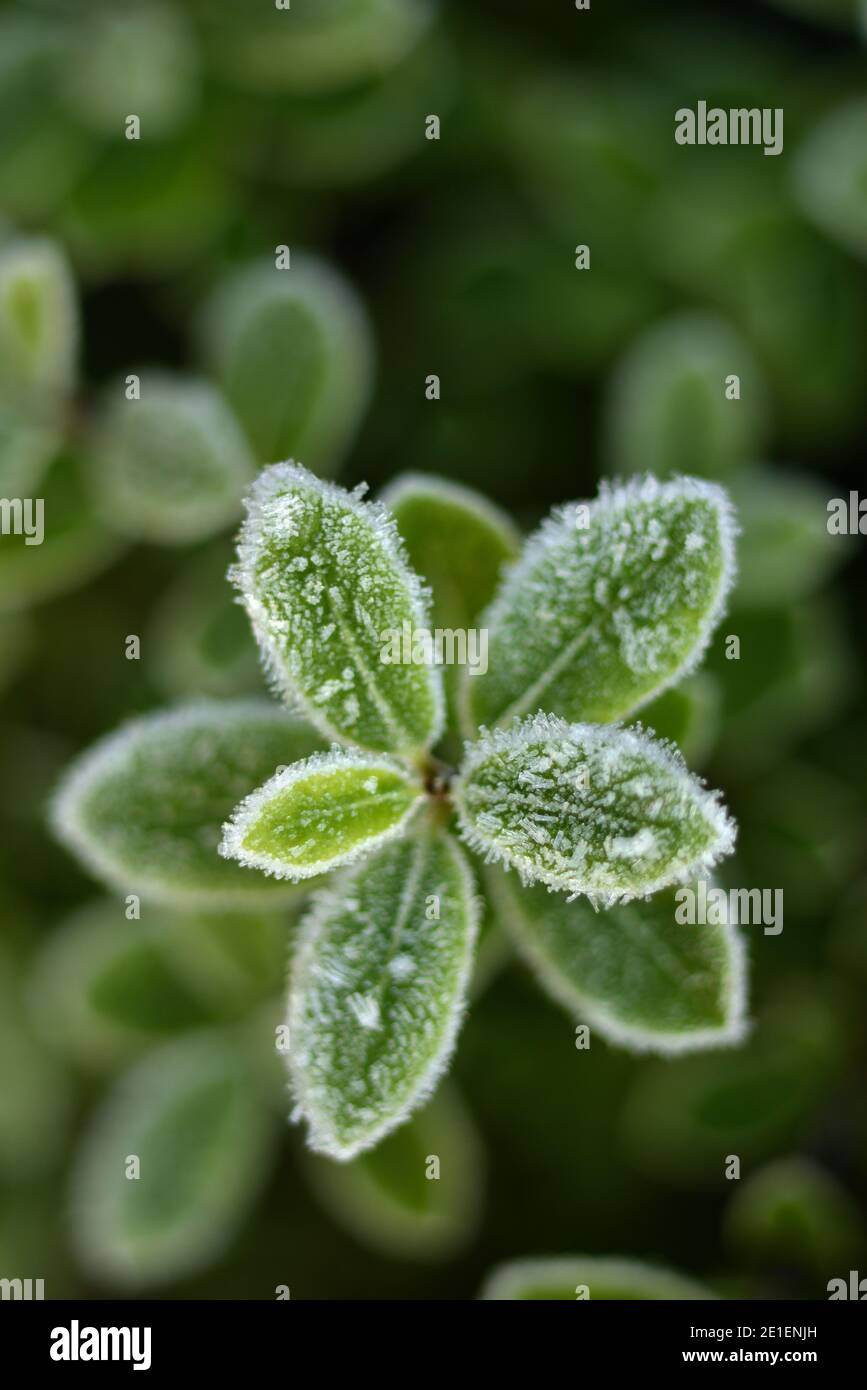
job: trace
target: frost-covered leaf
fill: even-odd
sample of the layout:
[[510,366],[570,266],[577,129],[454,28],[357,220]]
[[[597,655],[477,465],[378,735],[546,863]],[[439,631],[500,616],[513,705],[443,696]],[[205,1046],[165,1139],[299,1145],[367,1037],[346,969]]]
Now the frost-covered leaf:
[[529,542],[482,621],[490,630],[487,673],[470,683],[471,708],[479,724],[507,723],[512,716],[544,709],[567,718],[605,723],[632,712],[687,673],[698,661],[720,616],[733,575],[733,521],[727,495],[715,485],[687,477],[660,484],[648,476],[616,489],[603,484],[596,502],[570,505],[556,511]]
[[379,845],[401,834],[409,817],[425,797],[424,786],[404,765],[388,757],[335,748],[328,753],[317,753],[276,774],[243,801],[225,827],[220,853],[280,879],[296,881],[320,875],[363,856]]
[[[447,664],[443,671],[451,728],[459,730],[458,699],[462,682],[476,680],[487,664],[487,651],[475,621],[494,596],[502,571],[517,556],[521,538],[509,517],[476,492],[445,479],[419,474],[405,474],[397,478],[380,498],[394,516],[414,569],[432,589],[432,625],[446,633],[467,633],[466,660],[463,665]],[[443,641],[446,661],[451,650]],[[476,634],[470,645],[470,629]]]
[[794,190],[803,210],[816,225],[854,254],[867,258],[867,193],[864,186],[867,166],[867,100],[860,96],[828,114],[808,136],[796,155],[793,168]]
[[517,869],[524,883],[538,881],[573,895],[583,894],[605,905],[627,901],[704,872],[733,848],[735,829],[715,793],[708,792],[688,771],[677,750],[636,729],[566,724],[563,720],[541,714],[468,745],[467,757],[454,792],[464,837],[488,862],[499,861]]
[[116,384],[96,431],[96,486],[105,518],[124,535],[158,544],[186,544],[210,536],[233,522],[240,513],[242,495],[253,474],[252,460],[243,432],[219,392],[206,383],[173,378],[161,372],[141,372],[141,399],[127,399],[123,385]]
[[215,40],[216,59],[233,80],[261,91],[314,95],[369,82],[391,69],[413,47],[430,23],[435,7],[433,0],[333,0],[324,6],[320,0],[294,0],[284,13],[265,6],[253,17],[245,0],[227,4],[221,4]]
[[308,1122],[310,1147],[337,1159],[348,1160],[371,1148],[408,1118],[432,1092],[449,1059],[463,1012],[477,926],[477,909],[472,878],[461,849],[447,834],[428,828],[417,837],[384,847],[375,857],[348,871],[333,890],[320,894],[304,925],[293,969],[288,1016],[291,1042],[288,1057],[298,1109]]
[[439,672],[423,665],[381,659],[392,654],[392,634],[428,628],[424,592],[405,559],[394,523],[381,506],[362,502],[360,489],[350,494],[287,462],[264,470],[253,487],[232,576],[242,595],[269,672],[276,686],[291,703],[299,702],[312,723],[325,735],[384,751],[409,752],[430,744],[441,730],[443,702]]
[[48,413],[75,385],[79,331],[77,302],[71,274],[62,252],[53,242],[42,239],[15,241],[0,248],[0,396],[18,406],[26,406],[38,413]]
[[[753,461],[763,450],[765,390],[748,344],[726,322],[704,315],[684,314],[654,325],[634,342],[612,378],[606,409],[607,454],[611,471],[617,473],[669,475],[695,472],[712,479],[726,478],[739,467]],[[739,377],[739,399],[729,399],[726,393],[730,376]]]
[[499,1266],[488,1277],[479,1297],[488,1300],[524,1301],[645,1300],[703,1300],[717,1297],[712,1290],[678,1272],[626,1258],[575,1255],[558,1257],[515,1260]]
[[40,485],[48,465],[59,449],[60,437],[56,426],[35,422],[25,414],[0,402],[0,497],[34,497],[40,494]]
[[53,826],[58,837],[99,878],[124,893],[137,893],[151,901],[220,907],[267,901],[293,892],[292,888],[218,856],[222,827],[239,801],[272,773],[317,749],[318,740],[305,724],[263,701],[195,704],[135,720],[90,748],[70,767],[53,802]]
[[218,381],[246,431],[258,464],[271,463],[295,457],[318,473],[333,472],[353,440],[372,391],[374,348],[366,314],[351,285],[334,269],[313,257],[292,253],[291,268],[279,269],[273,261],[244,269],[222,286],[204,311],[202,335],[205,352]]
[[215,1013],[172,967],[159,925],[150,919],[133,923],[126,920],[122,901],[92,903],[80,909],[50,933],[35,961],[30,991],[33,1011],[43,1034],[64,1057],[96,1070],[117,1066],[154,1041],[213,1020]]
[[597,913],[585,902],[572,902],[540,885],[521,888],[510,875],[489,873],[503,917],[517,944],[549,993],[573,1014],[614,1043],[638,1050],[677,1053],[734,1043],[743,1035],[745,968],[743,946],[734,927],[727,925],[681,925],[677,920],[678,901],[675,893],[668,889],[645,901],[634,902]]
[[[123,544],[97,515],[84,479],[84,467],[76,457],[61,454],[31,491],[5,495],[13,501],[30,502],[34,505],[22,512],[23,528],[18,534],[3,535],[0,544],[0,612],[15,612],[75,589],[87,582],[113,562],[123,549]],[[33,543],[41,533],[41,544]]]
[[311,1155],[306,1166],[311,1184],[329,1214],[367,1246],[402,1259],[427,1260],[448,1258],[472,1240],[477,1228],[481,1202],[482,1157],[480,1140],[468,1111],[451,1084],[444,1081],[431,1101],[401,1128],[387,1136],[376,1148],[356,1157],[351,1163],[338,1165]]
[[[78,1258],[93,1276],[112,1285],[139,1289],[172,1282],[210,1265],[228,1245],[258,1196],[269,1162],[273,1136],[272,1122],[230,1037],[206,1032],[170,1044],[151,1055],[120,1080],[96,1114],[76,1160],[71,1189],[72,1240]],[[138,1159],[138,1177],[127,1176],[131,1156]]]

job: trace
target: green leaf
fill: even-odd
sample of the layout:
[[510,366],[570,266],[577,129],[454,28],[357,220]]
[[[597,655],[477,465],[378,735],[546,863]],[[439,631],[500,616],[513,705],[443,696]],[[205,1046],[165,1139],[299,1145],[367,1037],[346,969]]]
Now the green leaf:
[[867,197],[864,186],[864,154],[867,143],[867,101],[862,97],[850,101],[825,116],[808,136],[796,154],[793,169],[794,190],[802,209],[817,226],[848,250],[861,257],[867,257]]
[[477,926],[477,911],[472,878],[461,849],[447,834],[429,829],[417,838],[386,846],[373,859],[347,872],[333,891],[320,894],[304,925],[293,969],[288,1014],[290,1034],[289,1064],[299,1112],[308,1121],[310,1147],[339,1160],[353,1159],[406,1121],[430,1094],[447,1066],[463,1012]]
[[[432,621],[435,627],[449,633],[471,630],[484,608],[493,599],[504,567],[516,558],[520,543],[519,534],[508,516],[470,488],[437,477],[408,473],[397,478],[380,497],[395,519],[414,569],[432,589]],[[444,682],[452,729],[459,729],[458,707],[459,691],[465,681],[479,679],[471,667],[445,666]],[[468,649],[468,655],[476,654],[476,671],[483,671],[486,664],[486,648]]]
[[141,373],[141,399],[127,399],[123,385],[116,384],[97,427],[95,446],[97,460],[96,479],[101,505],[108,522],[130,538],[175,546],[202,539],[230,525],[240,513],[242,495],[253,474],[252,459],[240,428],[219,393],[206,383],[172,378],[157,370]]
[[686,678],[678,687],[671,687],[642,709],[640,720],[629,720],[630,724],[639,723],[662,739],[675,743],[690,765],[701,765],[714,747],[719,730],[721,694],[719,681],[707,671],[701,670]]
[[276,774],[243,801],[225,827],[220,853],[275,877],[295,882],[322,874],[361,857],[383,843],[401,835],[408,820],[425,796],[424,787],[402,764],[388,757],[336,749],[326,754],[318,753]]
[[13,681],[31,653],[34,645],[34,632],[29,619],[22,615],[0,615],[0,692]]
[[[425,1107],[376,1147],[347,1164],[335,1164],[311,1155],[306,1166],[312,1187],[331,1216],[367,1246],[396,1258],[426,1261],[451,1257],[474,1238],[480,1213],[482,1166],[481,1143],[469,1114],[451,1084],[445,1081]],[[431,1160],[438,1162],[434,1172]]]
[[[15,612],[73,590],[88,582],[112,563],[122,551],[124,545],[97,516],[85,482],[83,465],[74,456],[60,455],[32,492],[24,491],[18,496],[34,502],[34,510],[22,514],[30,532],[4,535],[0,547],[0,612]],[[30,543],[39,533],[37,506],[41,502],[43,538],[40,544]]]
[[[72,1118],[73,1096],[68,1076],[45,1046],[26,1009],[20,968],[13,957],[8,941],[0,942],[0,1179],[6,1192],[22,1183],[29,1183],[63,1160],[68,1144],[68,1132]],[[8,924],[3,922],[5,936]]]
[[777,1268],[794,1266],[808,1269],[824,1280],[849,1267],[863,1249],[864,1224],[856,1201],[834,1176],[808,1158],[795,1157],[774,1161],[735,1184],[735,1193],[725,1214],[725,1238],[739,1260],[763,1263]]
[[98,901],[78,910],[50,933],[35,962],[31,986],[32,1007],[43,1033],[57,1051],[88,1069],[102,1070],[119,1065],[156,1040],[212,1020],[215,1014],[172,967],[160,925],[152,920],[127,922],[122,903]]
[[82,17],[72,29],[66,48],[66,71],[63,82],[63,99],[78,121],[99,134],[118,139],[124,135],[126,117],[132,113],[140,118],[143,138],[160,138],[172,132],[189,114],[197,96],[197,64],[196,41],[179,9],[160,3],[144,3],[113,12],[102,8]]
[[[221,68],[236,82],[263,92],[315,94],[339,90],[376,79],[404,57],[428,27],[435,9],[430,0],[335,0],[324,6],[320,0],[293,0],[290,13],[277,13],[272,5],[253,18],[246,5],[221,7],[215,52]],[[238,22],[229,26],[233,8],[238,8]]]
[[734,927],[727,925],[681,925],[676,918],[679,896],[668,889],[649,899],[596,913],[585,903],[571,902],[539,885],[520,890],[510,876],[500,873],[489,881],[516,943],[550,995],[575,1016],[588,1023],[610,1041],[636,1050],[675,1053],[715,1047],[740,1041],[744,1031],[745,964],[743,946]]
[[811,1131],[815,1109],[841,1068],[846,1033],[840,1017],[839,1001],[822,992],[815,976],[801,981],[785,981],[764,1004],[749,1038],[738,1048],[646,1063],[637,1073],[623,1111],[622,1128],[628,1158],[644,1173],[681,1193],[685,1187],[708,1185],[718,1192],[724,1180],[725,1155],[739,1155],[742,1165],[752,1164],[798,1141]]
[[709,793],[688,771],[678,751],[637,730],[566,724],[563,720],[540,714],[505,731],[495,731],[468,748],[467,758],[453,790],[465,840],[488,860],[516,867],[524,883],[540,882],[573,895],[583,894],[605,906],[646,895],[676,881],[702,875],[733,848],[735,828],[720,803],[718,793]]
[[674,1271],[628,1258],[603,1258],[585,1255],[517,1260],[498,1266],[488,1277],[480,1295],[485,1300],[527,1301],[640,1300],[705,1300],[717,1297],[710,1289]]
[[79,327],[77,301],[71,274],[64,256],[54,243],[42,238],[14,242],[0,248],[0,395],[18,406],[32,408],[36,414],[48,414],[72,389],[76,380]]
[[132,721],[85,752],[69,770],[55,796],[51,815],[56,835],[96,877],[125,893],[136,893],[152,901],[223,908],[293,896],[291,888],[222,859],[218,853],[222,827],[239,800],[281,765],[287,765],[315,750],[318,740],[303,723],[264,701],[194,704]]
[[490,628],[487,674],[473,681],[470,692],[472,709],[478,724],[506,724],[512,716],[545,709],[566,718],[605,723],[632,712],[693,669],[700,658],[719,619],[733,575],[733,521],[727,495],[717,486],[687,477],[661,484],[649,477],[616,489],[603,484],[598,499],[585,507],[574,503],[557,510],[529,542],[482,621]]
[[196,696],[227,698],[261,692],[263,683],[258,651],[248,619],[226,579],[232,553],[229,543],[220,539],[194,557],[160,596],[142,647],[151,656],[153,677],[169,698]]
[[7,497],[33,497],[37,495],[48,465],[59,449],[60,440],[57,428],[35,423],[20,411],[0,404],[0,495]]
[[[259,1193],[268,1168],[272,1139],[272,1124],[242,1062],[228,1038],[206,1032],[163,1047],[126,1075],[106,1099],[87,1133],[73,1173],[71,1212],[74,1249],[91,1275],[112,1285],[136,1289],[169,1283],[205,1268],[219,1257],[242,1224]],[[132,1180],[126,1173],[132,1156],[139,1160],[139,1176]]]
[[843,495],[843,490],[806,475],[770,468],[751,468],[732,483],[732,496],[743,525],[738,545],[739,568],[736,595],[737,607],[766,608],[798,601],[818,589],[853,552],[856,538],[831,535],[828,530],[828,494]]
[[433,743],[442,726],[442,694],[439,673],[423,665],[386,663],[391,633],[428,627],[423,590],[407,564],[393,521],[381,506],[362,502],[360,488],[351,495],[289,462],[266,469],[254,483],[238,548],[239,561],[231,576],[241,593],[273,682],[290,702],[299,702],[310,721],[325,735],[379,750],[408,753]]
[[292,254],[291,268],[279,269],[273,261],[245,268],[221,287],[204,311],[202,331],[203,345],[214,374],[246,430],[258,463],[272,463],[295,457],[319,473],[333,472],[353,441],[372,392],[374,349],[366,314],[353,288],[337,271],[314,257]]
[[[672,475],[688,472],[714,479],[724,478],[763,452],[765,391],[748,345],[726,322],[698,314],[684,314],[654,325],[632,344],[610,383],[606,409],[607,454],[612,473]],[[739,376],[740,399],[727,399],[727,377]]]

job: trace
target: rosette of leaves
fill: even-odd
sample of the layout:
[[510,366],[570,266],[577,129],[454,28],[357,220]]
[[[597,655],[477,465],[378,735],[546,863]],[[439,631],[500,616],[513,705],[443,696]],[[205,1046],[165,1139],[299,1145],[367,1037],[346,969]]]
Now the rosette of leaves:
[[[54,820],[60,836],[111,884],[216,903],[319,886],[294,945],[284,1047],[296,1103],[314,1150],[345,1161],[370,1149],[414,1114],[446,1070],[467,1004],[480,902],[468,851],[508,871],[508,922],[551,995],[614,1042],[666,1052],[731,1043],[742,1030],[743,974],[737,940],[727,925],[675,931],[657,892],[707,873],[733,846],[734,827],[719,798],[690,773],[677,749],[625,720],[694,668],[709,641],[732,581],[734,524],[725,492],[702,480],[640,478],[556,510],[501,576],[512,537],[496,511],[465,489],[443,488],[436,519],[442,572],[457,580],[471,544],[480,570],[464,597],[464,621],[485,634],[487,661],[462,672],[460,698],[445,701],[441,667],[447,648],[430,629],[430,595],[410,558],[427,543],[411,494],[437,488],[430,478],[392,490],[398,516],[289,462],[265,469],[252,487],[232,578],[249,616],[274,692],[293,712],[270,716],[256,703],[194,706],[181,714],[146,718],[83,756],[57,795]],[[436,756],[458,726],[466,745],[456,768]]]

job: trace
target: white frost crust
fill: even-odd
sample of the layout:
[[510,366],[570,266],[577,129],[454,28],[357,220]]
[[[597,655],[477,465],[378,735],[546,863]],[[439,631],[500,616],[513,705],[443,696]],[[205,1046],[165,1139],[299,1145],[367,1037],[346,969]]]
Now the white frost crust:
[[[662,483],[650,474],[634,477],[624,483],[602,479],[596,499],[582,503],[576,501],[556,507],[526,543],[518,559],[507,571],[496,596],[478,621],[489,629],[492,641],[496,639],[499,624],[512,610],[514,594],[522,590],[548,552],[555,552],[575,534],[578,508],[582,506],[589,508],[589,524],[592,531],[594,514],[603,509],[611,514],[628,513],[636,504],[649,503],[664,504],[668,499],[699,498],[713,504],[718,516],[722,563],[720,579],[714,600],[703,621],[699,640],[679,666],[628,709],[621,711],[619,718],[628,718],[691,673],[703,658],[715,628],[724,615],[727,600],[736,579],[736,538],[739,533],[734,506],[724,487],[692,476],[677,476]],[[499,719],[500,726],[515,715],[525,716],[530,707],[520,708],[513,704]]]
[[[264,512],[271,501],[291,489],[303,489],[316,493],[349,510],[371,527],[377,540],[407,587],[415,627],[429,629],[431,594],[412,568],[395,520],[381,502],[363,501],[369,485],[361,483],[350,492],[315,475],[292,459],[265,467],[258,475],[244,503],[247,514],[238,536],[237,561],[229,570],[228,577],[238,591],[247,612],[259,647],[265,673],[275,694],[291,707],[301,710],[310,724],[325,736],[340,743],[363,747],[331,723],[322,712],[291,679],[269,630],[265,610],[256,590],[255,569],[261,546]],[[434,722],[425,747],[431,747],[441,735],[445,719],[445,700],[440,672],[432,667],[428,672],[434,703]]]
[[648,1291],[651,1296],[671,1300],[673,1288],[682,1290],[681,1298],[716,1299],[717,1295],[711,1290],[676,1271],[624,1257],[600,1257],[580,1254],[512,1260],[497,1267],[486,1280],[479,1297],[484,1300],[519,1300],[523,1288],[540,1282],[560,1284],[573,1288],[582,1283],[588,1285],[591,1302],[593,1297],[592,1280],[594,1276],[605,1282],[621,1282]]
[[480,729],[479,740],[465,744],[465,759],[451,789],[463,840],[487,862],[516,869],[523,884],[542,882],[552,890],[565,891],[571,899],[585,894],[593,906],[608,907],[633,900],[637,895],[627,891],[602,892],[589,886],[577,875],[559,876],[540,868],[532,851],[533,837],[527,830],[526,852],[507,852],[477,828],[464,800],[464,782],[478,766],[503,754],[510,754],[543,741],[554,745],[570,743],[579,748],[610,744],[615,733],[619,747],[639,751],[661,769],[689,782],[697,802],[716,834],[715,844],[702,855],[647,885],[643,898],[671,884],[708,876],[720,860],[733,850],[737,828],[722,805],[719,792],[708,792],[704,781],[689,771],[677,746],[649,735],[640,725],[625,727],[618,723],[604,725],[572,723],[541,711],[515,723],[508,729]]
[[[49,804],[48,815],[49,825],[57,839],[98,879],[123,893],[138,891],[154,903],[177,907],[181,900],[190,907],[213,907],[216,902],[225,906],[251,906],[255,896],[255,882],[251,883],[251,892],[236,893],[221,887],[217,894],[167,887],[162,880],[138,874],[134,885],[130,883],[126,869],[104,846],[95,841],[80,819],[78,808],[94,784],[115,771],[123,762],[128,748],[144,734],[199,728],[209,723],[222,726],[235,719],[241,736],[245,719],[272,720],[277,724],[292,721],[293,713],[266,700],[250,698],[232,701],[203,700],[187,703],[177,708],[137,717],[124,724],[81,754],[60,781]],[[278,907],[283,898],[270,893],[265,901]]]
[[[462,967],[438,1052],[431,1062],[424,1080],[404,1103],[387,1115],[361,1139],[346,1145],[334,1134],[326,1116],[318,1113],[314,1093],[306,1087],[303,1070],[298,1064],[297,1052],[289,1051],[290,1089],[295,1103],[290,1119],[305,1118],[308,1124],[308,1144],[310,1148],[340,1162],[349,1162],[360,1154],[374,1148],[382,1139],[405,1123],[433,1094],[448,1068],[467,1009],[469,984],[473,966],[480,919],[480,904],[472,871],[458,843],[448,836],[448,849],[464,888],[467,914],[466,945]],[[345,899],[352,896],[352,881],[363,865],[346,871],[333,886],[316,894],[302,923],[291,969],[287,1017],[290,1039],[303,1033],[303,1007],[299,983],[308,971],[318,931],[334,910],[339,912]]]
[[[239,805],[223,828],[223,838],[218,850],[222,857],[234,859],[245,866],[258,869],[275,878],[297,882],[320,875],[362,859],[384,843],[402,836],[409,821],[425,798],[424,788],[403,763],[386,755],[335,746],[328,752],[316,753],[284,769],[248,795]],[[268,854],[247,850],[243,843],[245,836],[271,798],[310,776],[352,767],[367,769],[374,775],[378,770],[402,776],[408,788],[417,785],[417,797],[402,816],[393,826],[372,836],[345,853],[304,866],[293,866]]]
[[747,964],[745,944],[742,934],[732,925],[721,927],[728,949],[727,971],[725,981],[726,1022],[721,1026],[682,1032],[671,1032],[631,1026],[615,1015],[598,1000],[589,999],[552,965],[520,920],[520,911],[502,889],[494,887],[491,891],[500,909],[511,939],[548,994],[578,1020],[587,1023],[613,1044],[636,1054],[653,1054],[672,1056],[739,1045],[750,1031],[747,1015]]

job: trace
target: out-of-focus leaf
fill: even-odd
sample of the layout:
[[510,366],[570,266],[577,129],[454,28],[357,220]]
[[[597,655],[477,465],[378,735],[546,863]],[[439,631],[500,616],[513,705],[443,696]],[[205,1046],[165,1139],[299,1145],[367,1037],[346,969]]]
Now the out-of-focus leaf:
[[206,122],[189,138],[111,142],[88,167],[64,200],[57,217],[58,228],[74,257],[91,274],[99,276],[128,272],[143,275],[164,274],[185,266],[215,244],[232,211],[232,189],[216,158],[212,130]]
[[[438,630],[468,633],[495,593],[505,565],[516,558],[521,540],[509,517],[472,490],[445,479],[407,473],[396,478],[380,498],[394,517],[414,569],[432,589],[432,622]],[[444,682],[452,729],[459,729],[458,703],[460,686],[464,679],[477,679],[467,664],[463,669],[453,664],[444,670]],[[478,671],[486,662],[486,650],[477,645],[473,650]]]
[[[684,314],[657,323],[632,344],[610,383],[606,409],[607,452],[610,468],[614,473],[695,474],[713,479],[724,479],[760,454],[763,446],[764,387],[748,344],[724,321],[702,314]],[[739,399],[728,399],[729,376],[739,377]]]
[[256,264],[239,272],[218,290],[204,310],[201,334],[206,354],[220,384],[246,430],[258,464],[295,458],[317,472],[332,472],[352,443],[372,388],[374,347],[365,311],[352,286],[337,271],[313,256],[294,254],[289,269],[280,269],[274,264]]
[[[711,646],[708,665],[721,685],[721,725],[716,754],[724,765],[734,770],[751,772],[778,759],[791,743],[824,720],[841,703],[852,682],[852,663],[840,615],[831,603],[814,599],[807,603],[771,609],[737,609],[731,613]],[[738,657],[728,639],[732,636],[739,638]]]
[[58,247],[47,239],[18,240],[0,247],[0,394],[17,406],[24,405],[46,416],[72,389],[76,380],[79,330],[77,300],[67,261]]
[[48,937],[34,965],[30,990],[32,1009],[43,1035],[61,1055],[71,1057],[84,1067],[102,1070],[121,1065],[138,1051],[170,1035],[209,1022],[215,1015],[171,967],[158,926],[151,921],[126,921],[121,901],[91,903],[57,926]]
[[136,893],[151,901],[222,908],[275,901],[298,890],[219,857],[218,850],[223,825],[239,801],[279,767],[288,765],[315,750],[319,742],[307,725],[266,702],[198,703],[132,721],[88,750],[70,767],[55,796],[52,817],[57,836],[99,878],[126,894]]
[[294,961],[288,1013],[290,1036],[289,1064],[299,1114],[308,1121],[310,1147],[335,1159],[348,1160],[369,1149],[406,1121],[432,1092],[449,1059],[464,1009],[478,918],[472,878],[460,847],[446,834],[428,827],[411,838],[389,846],[339,879],[334,890],[320,894],[304,925]]
[[265,469],[253,486],[233,577],[241,594],[273,682],[291,703],[297,702],[322,734],[384,751],[413,752],[433,742],[442,727],[443,701],[439,672],[421,664],[383,661],[383,653],[391,654],[391,634],[428,628],[425,596],[405,558],[395,524],[383,507],[362,501],[360,489],[351,494],[319,480],[305,469],[288,463]]
[[481,1194],[481,1145],[470,1115],[452,1085],[444,1083],[430,1102],[398,1130],[387,1136],[376,1148],[356,1157],[352,1163],[339,1165],[311,1156],[306,1167],[313,1187],[329,1214],[365,1245],[394,1257],[423,1261],[448,1258],[473,1239],[478,1223]]
[[838,108],[823,119],[798,150],[793,171],[794,189],[803,210],[817,226],[848,250],[862,257],[867,257],[867,127],[867,100],[858,99]]
[[84,16],[74,29],[67,50],[64,98],[75,118],[98,133],[122,139],[127,116],[134,114],[140,119],[142,138],[158,138],[172,132],[188,115],[196,98],[198,62],[195,41],[180,7],[160,0],[138,0],[115,11],[101,7]]
[[735,830],[716,793],[708,793],[689,772],[676,750],[637,730],[574,724],[542,714],[486,736],[469,748],[454,795],[465,840],[488,860],[516,868],[524,883],[539,882],[572,895],[584,894],[608,907],[705,873],[733,847]]
[[856,1201],[831,1174],[809,1159],[798,1157],[778,1160],[745,1177],[738,1184],[726,1213],[725,1230],[728,1243],[737,1256],[754,1262],[805,1267],[823,1279],[849,1267],[851,1261],[859,1258],[864,1248],[864,1227]]
[[660,484],[650,476],[616,489],[603,484],[596,502],[559,507],[530,540],[481,621],[489,628],[488,672],[469,684],[471,710],[479,725],[505,724],[513,717],[544,709],[570,719],[606,722],[630,713],[688,673],[699,660],[720,617],[734,573],[734,525],[729,499],[718,486],[687,477]]
[[329,0],[295,0],[281,11],[263,6],[254,17],[245,3],[226,4],[224,0],[217,15],[211,15],[211,47],[221,71],[232,81],[256,91],[317,94],[346,88],[372,80],[387,72],[410,51],[428,27],[435,9],[434,0]]
[[399,836],[425,796],[422,784],[401,762],[382,756],[336,748],[295,763],[252,792],[235,810],[224,830],[220,853],[278,878],[296,881],[316,876],[361,858],[385,842]]
[[614,1043],[641,1051],[681,1053],[740,1042],[744,1032],[745,970],[743,946],[734,927],[727,925],[679,925],[676,916],[678,900],[674,891],[663,891],[652,898],[597,913],[582,902],[569,903],[562,895],[547,892],[544,887],[520,888],[509,875],[490,876],[505,924],[546,990],[565,1008]]
[[169,1044],[140,1063],[117,1084],[95,1116],[76,1161],[71,1190],[72,1241],[79,1260],[94,1277],[111,1285],[141,1289],[168,1283],[206,1267],[225,1250],[257,1198],[268,1169],[273,1124],[228,1036],[206,1032]]
[[[75,457],[63,453],[53,463],[44,478],[37,482],[33,496],[26,492],[20,502],[33,505],[22,513],[22,527],[31,534],[4,534],[0,540],[0,612],[11,612],[26,608],[77,588],[89,581],[114,561],[123,549],[122,544],[96,514],[84,476],[84,465]],[[45,536],[40,543],[35,543],[42,530]],[[42,525],[38,524],[41,504]]]
[[127,399],[123,384],[117,383],[96,430],[97,496],[107,522],[130,538],[160,544],[186,544],[209,536],[231,524],[240,514],[242,493],[254,474],[253,463],[243,432],[219,392],[206,383],[172,378],[156,370],[140,373],[141,399]]
[[733,481],[731,490],[741,525],[738,554],[737,605],[747,607],[771,607],[800,600],[816,590],[852,552],[846,537],[829,535],[827,503],[834,489],[811,478],[780,469],[756,468],[746,471]]
[[582,1255],[516,1260],[497,1267],[488,1277],[480,1295],[481,1299],[515,1301],[652,1300],[703,1300],[717,1297],[710,1289],[674,1271],[626,1258],[604,1258]]
[[7,497],[33,497],[37,494],[49,463],[59,450],[60,438],[56,428],[35,422],[14,409],[0,405],[0,495]]
[[234,697],[262,691],[262,674],[256,644],[246,616],[226,578],[232,553],[228,544],[218,543],[195,556],[163,593],[152,616],[150,630],[143,643],[143,651],[151,656],[153,676],[168,696]]
[[706,671],[698,671],[675,687],[671,687],[642,709],[638,722],[661,738],[677,745],[690,766],[702,766],[715,745],[719,724],[720,690],[718,681]]
[[71,1098],[69,1082],[55,1059],[46,1050],[31,1026],[22,1003],[20,970],[4,944],[0,959],[0,1177],[10,1184],[28,1180],[55,1167],[66,1141],[71,1115]]
[[29,621],[23,614],[0,615],[0,692],[16,677],[33,647],[33,629]]
[[625,1139],[633,1162],[663,1184],[676,1187],[711,1186],[719,1190],[727,1185],[725,1171],[729,1156],[739,1156],[742,1165],[758,1161],[791,1141],[811,1124],[811,1113],[841,1057],[841,1022],[813,980],[779,986],[748,1041],[737,1050],[652,1063],[639,1072],[623,1115]]
[[262,143],[268,154],[261,161],[261,175],[303,190],[355,187],[379,180],[413,155],[420,159],[428,149],[424,128],[428,114],[435,113],[446,122],[456,98],[456,61],[443,35],[434,30],[427,41],[413,49],[404,60],[378,80],[362,83],[345,92],[284,101],[265,129],[277,133],[273,142]]

